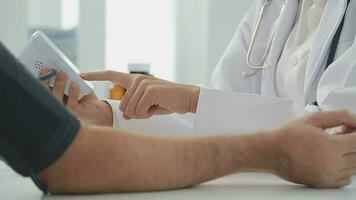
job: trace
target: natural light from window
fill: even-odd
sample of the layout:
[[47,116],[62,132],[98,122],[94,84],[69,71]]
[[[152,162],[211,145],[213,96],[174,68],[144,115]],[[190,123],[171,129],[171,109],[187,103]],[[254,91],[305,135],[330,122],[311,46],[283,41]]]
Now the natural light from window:
[[174,47],[175,43],[174,30],[174,0],[107,0],[107,14],[106,63],[109,69],[127,71],[127,63],[151,63],[151,73],[158,77],[170,80],[174,80]]
[[62,0],[62,28],[67,29],[75,28],[78,24],[79,18],[79,0]]

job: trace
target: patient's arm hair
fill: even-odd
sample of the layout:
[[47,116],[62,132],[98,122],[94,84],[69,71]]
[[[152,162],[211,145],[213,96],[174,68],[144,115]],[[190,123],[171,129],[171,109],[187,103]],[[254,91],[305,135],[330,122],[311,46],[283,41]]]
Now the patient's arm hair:
[[259,152],[264,152],[268,145],[265,139],[268,135],[263,133],[245,136],[227,136],[192,138],[173,138],[134,134],[109,128],[82,125],[77,137],[60,159],[44,171],[40,175],[51,193],[60,194],[107,193],[167,190],[192,186],[239,171],[269,171],[267,160],[257,158]]

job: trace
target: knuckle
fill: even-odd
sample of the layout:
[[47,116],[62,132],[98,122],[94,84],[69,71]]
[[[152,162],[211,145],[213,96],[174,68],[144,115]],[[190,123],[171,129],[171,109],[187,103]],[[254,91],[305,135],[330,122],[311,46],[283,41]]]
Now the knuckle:
[[132,116],[134,116],[134,112],[133,107],[134,106],[128,105],[126,109],[125,115],[126,114],[131,117]]
[[145,79],[141,81],[140,84],[141,87],[146,88],[151,84],[151,80],[147,79]]
[[135,80],[133,81],[140,81],[140,82],[145,79],[145,76],[140,74],[136,74],[138,75],[135,75],[133,79]]
[[138,83],[145,82],[143,83],[147,82],[149,83],[151,78],[150,77],[150,76],[139,74],[135,74],[137,75],[134,75],[133,81],[137,83]]
[[147,87],[147,91],[150,93],[154,94],[157,90],[157,87],[153,86],[155,85],[151,85]]

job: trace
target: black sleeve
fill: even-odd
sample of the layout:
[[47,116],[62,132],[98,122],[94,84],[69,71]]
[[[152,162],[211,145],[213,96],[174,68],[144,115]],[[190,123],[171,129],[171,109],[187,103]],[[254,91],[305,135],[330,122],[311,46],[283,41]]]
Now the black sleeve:
[[79,121],[69,112],[63,104],[54,97],[42,83],[32,76],[16,58],[0,43],[0,156],[16,171],[24,176],[30,176],[39,172],[45,169],[55,162],[64,152],[72,142],[78,133],[80,125]]

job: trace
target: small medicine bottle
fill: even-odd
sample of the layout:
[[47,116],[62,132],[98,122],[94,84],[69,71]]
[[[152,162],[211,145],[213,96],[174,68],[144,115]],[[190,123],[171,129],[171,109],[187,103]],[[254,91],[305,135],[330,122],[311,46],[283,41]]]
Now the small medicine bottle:
[[[128,69],[130,74],[139,74],[150,75],[149,70],[150,72],[150,64],[146,63],[132,63],[128,64]],[[122,100],[123,97],[126,91],[126,89],[119,85],[116,85],[114,84],[111,89],[110,92],[110,99],[115,100]]]
[[113,84],[110,91],[110,99],[115,100],[122,100],[123,97],[126,91],[126,89],[119,85]]

